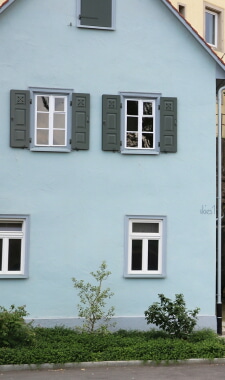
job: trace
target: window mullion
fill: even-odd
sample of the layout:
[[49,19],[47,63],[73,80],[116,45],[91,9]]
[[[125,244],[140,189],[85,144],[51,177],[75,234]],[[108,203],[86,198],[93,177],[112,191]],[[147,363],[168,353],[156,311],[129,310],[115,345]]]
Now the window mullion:
[[147,238],[143,238],[143,242],[142,257],[142,271],[146,273],[148,269],[148,240]]
[[143,108],[143,104],[142,100],[139,100],[138,103],[138,149],[141,149],[142,147],[142,116],[143,118],[142,112]]
[[53,144],[53,127],[54,115],[53,117],[54,113],[54,96],[52,95],[50,96],[49,97],[49,145],[52,146]]
[[8,258],[9,242],[9,238],[3,238],[2,256],[2,272],[5,273],[8,271]]

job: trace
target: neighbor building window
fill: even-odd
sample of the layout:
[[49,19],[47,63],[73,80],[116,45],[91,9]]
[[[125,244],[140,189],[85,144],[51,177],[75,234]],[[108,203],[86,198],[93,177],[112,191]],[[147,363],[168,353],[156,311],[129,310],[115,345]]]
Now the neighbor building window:
[[12,217],[6,216],[0,216],[0,277],[27,277],[28,273],[28,263],[29,229],[29,216],[16,216]]
[[180,5],[182,4],[178,5],[178,10],[180,14],[184,17],[185,17],[185,12],[186,8],[185,5]]
[[218,13],[215,12],[208,9],[206,9],[205,14],[205,36],[206,42],[215,47],[217,47],[218,43]]
[[166,224],[166,217],[131,217],[126,217],[126,223],[125,230],[126,228],[125,257],[125,277],[165,277],[165,254]]

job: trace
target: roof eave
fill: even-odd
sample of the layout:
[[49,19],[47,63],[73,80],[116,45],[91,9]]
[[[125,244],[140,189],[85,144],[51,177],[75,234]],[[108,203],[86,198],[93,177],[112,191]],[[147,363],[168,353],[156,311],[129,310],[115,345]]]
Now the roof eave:
[[8,7],[9,6],[16,0],[5,0],[0,7],[0,13],[4,12],[4,9],[5,11]]
[[202,46],[210,55],[223,70],[225,71],[225,65],[223,61],[222,60],[211,47],[198,33],[184,17],[180,15],[178,11],[172,4],[169,0],[161,0],[164,4],[184,26],[193,36]]

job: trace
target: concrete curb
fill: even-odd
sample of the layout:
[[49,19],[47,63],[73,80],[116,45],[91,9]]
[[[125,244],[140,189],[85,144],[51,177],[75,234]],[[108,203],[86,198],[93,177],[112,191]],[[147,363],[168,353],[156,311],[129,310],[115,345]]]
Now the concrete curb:
[[93,362],[70,363],[60,364],[48,363],[37,365],[38,364],[6,365],[0,365],[0,372],[18,371],[33,370],[46,370],[63,369],[80,368],[97,367],[134,366],[158,366],[181,365],[186,365],[209,364],[225,364],[225,358],[217,358],[213,359],[192,359],[173,361],[174,360],[166,361],[162,361],[158,363],[150,360],[145,362],[140,360],[135,361],[115,361]]

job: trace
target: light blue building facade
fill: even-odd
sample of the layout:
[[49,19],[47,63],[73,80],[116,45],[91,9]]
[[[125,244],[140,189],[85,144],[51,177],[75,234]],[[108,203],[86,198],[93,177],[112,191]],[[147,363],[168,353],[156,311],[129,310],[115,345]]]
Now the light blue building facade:
[[1,181],[0,202],[0,282],[2,306],[25,305],[35,323],[50,326],[56,323],[73,326],[78,323],[76,306],[79,301],[71,279],[75,277],[79,279],[90,280],[90,272],[95,271],[104,259],[112,273],[107,283],[115,295],[109,302],[115,307],[116,328],[148,328],[143,313],[161,292],[172,299],[176,293],[183,293],[189,309],[200,307],[199,326],[216,328],[215,302],[216,290],[216,153],[215,120],[216,79],[225,79],[224,65],[211,50],[185,23],[166,1],[142,0],[98,0],[93,8],[93,0],[50,0],[43,2],[36,0],[16,0],[7,2],[0,9],[0,34],[2,53],[0,62],[1,82],[0,98],[1,106],[0,132]]

